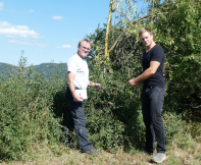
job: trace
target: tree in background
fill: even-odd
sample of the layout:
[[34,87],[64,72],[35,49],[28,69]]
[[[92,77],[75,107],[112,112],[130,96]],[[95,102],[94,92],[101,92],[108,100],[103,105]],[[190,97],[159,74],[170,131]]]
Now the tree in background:
[[[201,116],[200,111],[201,107],[200,103],[201,95],[201,58],[200,54],[201,50],[201,12],[200,8],[201,2],[198,0],[149,0],[148,12],[140,18],[138,13],[134,9],[133,5],[127,3],[124,8],[120,5],[122,1],[110,1],[117,6],[115,6],[115,10],[110,8],[110,15],[112,10],[120,14],[117,16],[118,20],[117,24],[111,25],[109,20],[108,25],[104,25],[104,28],[98,28],[94,34],[89,35],[89,38],[94,41],[93,53],[92,51],[90,56],[94,58],[93,63],[100,67],[105,59],[106,51],[111,63],[106,64],[112,66],[113,71],[123,68],[125,72],[134,75],[136,71],[140,72],[141,58],[141,54],[144,49],[139,41],[138,31],[141,27],[146,26],[152,29],[156,43],[160,45],[164,48],[166,55],[165,71],[164,74],[167,86],[166,108],[170,110],[185,114],[189,117],[195,117],[197,121]],[[130,5],[129,14],[125,14],[123,9],[125,9]],[[110,31],[106,30],[108,26],[110,26]],[[187,90],[189,94],[185,94]],[[105,41],[108,41],[107,45]]]
[[158,0],[153,2],[150,6],[153,10],[149,10],[149,14],[153,16],[149,19],[148,25],[154,30],[155,36],[157,42],[162,45],[166,53],[167,60],[166,65],[166,69],[167,73],[166,77],[168,80],[167,102],[169,102],[169,107],[174,111],[185,113],[187,116],[200,121],[201,119],[201,112],[200,114],[201,106],[201,50],[201,1],[197,0],[178,0],[170,1],[171,0],[160,1]]

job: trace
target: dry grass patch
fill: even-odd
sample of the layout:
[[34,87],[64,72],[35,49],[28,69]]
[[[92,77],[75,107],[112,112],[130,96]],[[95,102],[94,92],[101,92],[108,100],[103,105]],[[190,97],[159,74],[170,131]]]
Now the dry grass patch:
[[[114,154],[104,151],[102,151],[103,155],[99,156],[92,156],[80,153],[77,149],[71,149],[61,146],[48,146],[44,144],[40,144],[32,148],[32,155],[24,154],[24,161],[20,161],[4,162],[0,164],[5,165],[7,164],[12,165],[149,165],[154,164],[150,162],[152,157],[145,154],[140,153],[134,149],[130,151],[130,153],[126,152],[121,148],[119,148],[118,152]],[[201,143],[192,142],[184,143],[183,142],[179,143],[178,140],[180,139],[173,139],[171,146],[169,146],[166,153],[168,157],[161,165],[201,165]],[[188,145],[182,145],[182,148],[180,143]]]
[[[60,151],[61,154],[57,156],[51,152],[47,150],[45,151],[47,152],[40,153],[36,159],[35,158],[31,160],[23,161],[5,162],[1,164],[3,165],[7,165],[5,164],[14,165],[149,165],[154,164],[149,161],[152,157],[144,154],[138,153],[126,153],[121,149],[115,154],[113,154],[103,151],[103,155],[99,156],[92,156],[80,153],[78,150],[72,149],[67,149],[62,147]],[[175,148],[175,149],[167,152],[168,158],[167,160],[160,164],[165,165],[182,165],[180,164],[189,165],[199,165],[201,164],[201,160],[200,159],[196,159],[196,155],[192,154],[191,156],[187,151],[185,151],[178,148]],[[198,154],[198,152],[195,153]]]
[[92,156],[80,153],[78,150],[68,149],[63,149],[63,151],[61,155],[57,156],[55,156],[48,151],[43,153],[39,154],[37,159],[23,161],[5,162],[1,164],[3,165],[7,164],[14,165],[150,165],[149,161],[151,157],[144,154],[132,154],[123,152],[122,149],[118,149],[120,150],[115,154],[108,153],[103,151],[103,155],[99,156]]

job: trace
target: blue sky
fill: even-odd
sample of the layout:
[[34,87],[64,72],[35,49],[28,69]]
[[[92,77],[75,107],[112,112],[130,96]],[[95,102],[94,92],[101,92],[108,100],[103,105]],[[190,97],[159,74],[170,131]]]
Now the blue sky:
[[[27,65],[37,65],[42,63],[55,62],[55,63],[66,62],[77,50],[77,45],[78,41],[94,31],[98,26],[99,23],[102,28],[103,23],[107,23],[107,20],[109,8],[109,0],[43,0],[36,0],[32,1],[28,0],[0,0],[0,62],[18,65],[22,49],[24,52],[23,56],[27,58]],[[136,5],[139,8],[145,3],[142,1]]]

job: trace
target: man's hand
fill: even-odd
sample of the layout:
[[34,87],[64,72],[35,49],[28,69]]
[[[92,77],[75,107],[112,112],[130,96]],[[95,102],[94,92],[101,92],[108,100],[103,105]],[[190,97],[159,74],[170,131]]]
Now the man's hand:
[[102,88],[102,85],[100,83],[96,83],[95,86],[96,89],[98,89]]
[[136,82],[135,78],[132,79],[128,81],[129,85],[134,86],[136,86],[140,83]]
[[88,85],[92,87],[96,87],[94,88],[98,89],[102,88],[102,86],[100,83],[96,83],[89,80],[89,84]]
[[73,97],[76,102],[82,102],[83,100],[84,99],[80,96],[76,94],[74,94]]

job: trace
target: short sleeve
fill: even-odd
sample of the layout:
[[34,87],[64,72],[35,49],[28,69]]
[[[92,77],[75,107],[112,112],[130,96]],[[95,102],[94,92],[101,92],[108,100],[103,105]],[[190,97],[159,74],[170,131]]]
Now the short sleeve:
[[164,57],[164,52],[162,48],[163,47],[158,46],[158,47],[154,49],[151,55],[151,57],[150,61],[156,61],[161,63],[163,61]]
[[76,73],[77,69],[77,65],[75,60],[74,59],[70,59],[67,63],[67,71],[69,72]]

